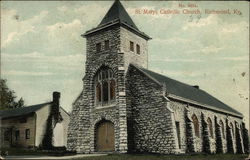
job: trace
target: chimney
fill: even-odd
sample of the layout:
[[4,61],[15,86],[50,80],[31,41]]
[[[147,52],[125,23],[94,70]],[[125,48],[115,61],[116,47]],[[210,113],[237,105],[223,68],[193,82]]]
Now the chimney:
[[57,113],[59,112],[60,100],[60,92],[55,92],[57,91],[53,92],[53,102],[51,110],[52,108],[52,114]]
[[193,86],[194,88],[199,89],[199,87],[200,86],[197,85]]

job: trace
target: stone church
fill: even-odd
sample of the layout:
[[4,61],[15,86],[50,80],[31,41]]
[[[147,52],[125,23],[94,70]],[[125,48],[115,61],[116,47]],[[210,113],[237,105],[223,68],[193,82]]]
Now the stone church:
[[120,1],[116,0],[106,14],[98,26],[81,35],[86,38],[86,70],[83,79],[83,90],[73,104],[73,108],[68,131],[68,136],[67,149],[79,153],[107,152],[126,153],[133,152],[171,154],[200,152],[213,153],[243,153],[248,152],[248,133],[243,122],[243,115],[201,89],[197,86],[192,86],[178,81],[152,71],[148,70],[148,42],[151,38],[137,27],[122,5]]

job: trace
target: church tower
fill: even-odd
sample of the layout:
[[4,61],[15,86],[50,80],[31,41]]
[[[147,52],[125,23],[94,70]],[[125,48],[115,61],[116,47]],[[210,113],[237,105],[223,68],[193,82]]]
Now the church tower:
[[[244,153],[241,133],[245,133],[246,129],[239,127],[242,122],[242,114],[228,106],[199,88],[186,84],[147,69],[148,63],[147,59],[148,55],[147,41],[151,38],[144,33],[141,32],[132,20],[122,5],[120,1],[116,0],[106,14],[98,26],[86,32],[82,35],[86,40],[86,58],[85,75],[83,78],[83,90],[74,102],[68,129],[67,149],[79,153],[112,152],[122,153],[135,152],[169,154],[200,152],[206,152],[211,153],[228,151],[234,153]],[[222,134],[227,135],[227,138],[223,138]],[[247,147],[247,138],[245,138],[246,144]],[[226,143],[231,145],[221,145]]]
[[[110,55],[114,53],[116,55],[120,53],[124,55],[123,60],[125,64],[124,67],[126,68],[129,63],[133,63],[143,67],[147,69],[148,61],[148,48],[147,41],[151,38],[144,33],[139,30],[133,21],[124,8],[119,0],[116,0],[112,6],[104,17],[99,25],[95,28],[88,31],[83,35],[87,40],[87,63],[90,62],[88,58],[92,58],[94,56],[100,57],[100,55]],[[101,59],[105,61],[102,56]]]
[[128,149],[127,124],[126,92],[125,79],[126,74],[129,64],[134,64],[142,67],[147,68],[148,64],[148,48],[147,41],[151,39],[148,35],[140,31],[126,11],[119,0],[116,0],[97,27],[90,30],[81,36],[86,37],[86,64],[85,75],[83,79],[83,90],[74,103],[68,132],[68,149],[80,153],[87,153],[107,151],[112,151],[122,153],[126,153]]

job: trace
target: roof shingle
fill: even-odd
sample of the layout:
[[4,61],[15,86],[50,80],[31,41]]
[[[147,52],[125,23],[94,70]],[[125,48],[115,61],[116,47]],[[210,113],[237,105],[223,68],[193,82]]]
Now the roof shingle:
[[14,117],[26,115],[34,112],[48,105],[49,104],[51,104],[51,102],[49,102],[47,103],[39,104],[26,107],[24,107],[13,109],[0,111],[0,118],[5,118]]
[[125,23],[131,27],[137,30],[138,30],[137,26],[135,25],[133,21],[124,8],[119,0],[116,0],[111,7],[107,13],[104,17],[99,25],[99,26],[104,25],[110,22],[118,19],[122,22]]
[[222,110],[232,113],[236,114],[242,117],[242,114],[229,106],[225,104],[216,98],[204,91],[195,87],[178,81],[152,71],[148,70],[144,68],[138,68],[142,71],[148,75],[153,78],[160,83],[166,85],[166,92],[183,98],[195,101],[199,103],[209,105],[219,109]]
[[97,31],[106,29],[112,26],[113,26],[117,25],[122,26],[128,29],[132,32],[138,35],[147,40],[153,39],[147,35],[143,32],[140,31],[135,24],[125,9],[122,4],[119,0],[115,0],[115,1],[104,17],[101,22],[97,27],[93,28],[92,29],[85,32],[82,36],[85,37]]

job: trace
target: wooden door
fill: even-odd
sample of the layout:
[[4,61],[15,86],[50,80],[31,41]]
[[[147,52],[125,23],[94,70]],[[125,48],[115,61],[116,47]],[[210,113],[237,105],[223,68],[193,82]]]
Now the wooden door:
[[113,123],[112,123],[108,121],[104,121],[99,124],[96,129],[96,150],[99,151],[114,151],[114,127]]

